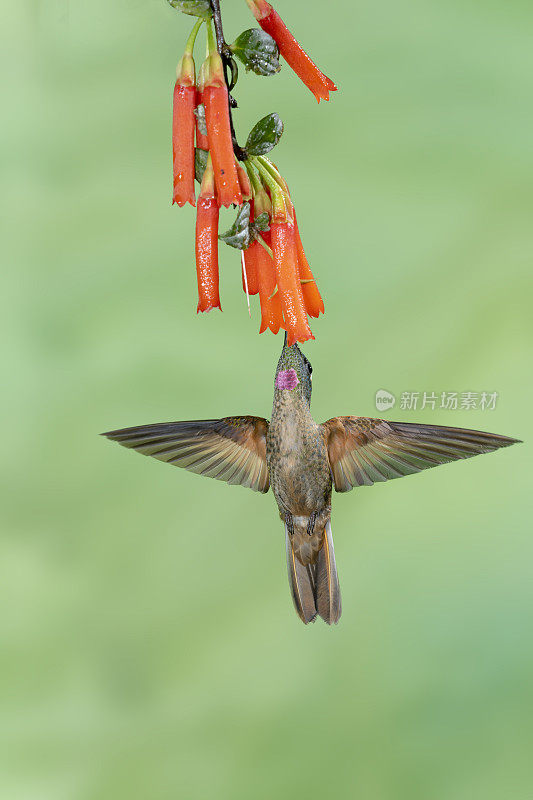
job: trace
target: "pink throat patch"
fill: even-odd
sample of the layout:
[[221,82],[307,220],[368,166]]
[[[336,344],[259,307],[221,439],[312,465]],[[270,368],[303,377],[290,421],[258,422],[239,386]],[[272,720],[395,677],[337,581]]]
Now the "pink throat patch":
[[283,390],[294,390],[299,383],[299,380],[296,371],[292,368],[287,370],[281,371],[278,374],[276,378],[276,388]]

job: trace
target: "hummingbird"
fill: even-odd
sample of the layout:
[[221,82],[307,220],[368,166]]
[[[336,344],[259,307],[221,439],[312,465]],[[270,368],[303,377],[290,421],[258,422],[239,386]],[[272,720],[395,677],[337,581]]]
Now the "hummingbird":
[[288,347],[286,336],[275,374],[273,407],[270,422],[258,416],[233,416],[217,419],[151,424],[107,432],[102,435],[128,448],[199,474],[264,493],[272,489],[284,527],[289,584],[296,612],[306,625],[320,616],[327,624],[337,624],[341,615],[341,598],[331,530],[331,509],[332,489],[342,493],[360,487],[405,476],[431,467],[509,446],[520,441],[501,435],[453,427],[390,421],[371,417],[339,416],[317,425],[311,414],[312,366],[297,344]]

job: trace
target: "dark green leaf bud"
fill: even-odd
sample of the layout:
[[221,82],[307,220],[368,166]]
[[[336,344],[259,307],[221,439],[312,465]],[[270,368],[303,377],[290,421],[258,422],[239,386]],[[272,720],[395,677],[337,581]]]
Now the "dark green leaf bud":
[[205,136],[208,136],[207,127],[205,113],[205,109],[204,105],[200,103],[195,109],[194,113],[197,119],[198,127],[199,132]]
[[266,31],[256,28],[243,31],[230,47],[235,56],[243,63],[247,70],[251,70],[259,75],[268,76],[277,73],[281,67],[279,61],[279,49],[274,39]]
[[209,0],[168,0],[170,5],[186,14],[195,16],[207,19],[211,19],[212,13],[211,6]]
[[209,152],[200,148],[195,148],[195,179],[201,184],[207,163]]
[[224,233],[219,235],[219,239],[230,246],[240,250],[244,250],[248,248],[251,242],[250,221],[250,212],[251,208],[249,202],[245,202],[239,209],[235,221],[229,230]]
[[245,148],[248,154],[256,156],[264,155],[272,150],[278,142],[283,132],[283,122],[277,113],[273,112],[262,119],[254,126],[248,137]]
[[254,230],[258,232],[265,232],[271,229],[269,224],[270,218],[268,212],[263,212],[254,219],[253,226]]

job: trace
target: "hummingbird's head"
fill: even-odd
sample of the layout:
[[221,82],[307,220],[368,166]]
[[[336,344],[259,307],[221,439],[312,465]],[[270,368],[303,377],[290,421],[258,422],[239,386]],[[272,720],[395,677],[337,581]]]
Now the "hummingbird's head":
[[290,348],[287,344],[287,334],[285,334],[285,340],[281,355],[277,366],[275,382],[275,389],[281,391],[296,392],[302,395],[310,404],[312,389],[312,367],[309,361],[300,350],[297,344],[293,344]]

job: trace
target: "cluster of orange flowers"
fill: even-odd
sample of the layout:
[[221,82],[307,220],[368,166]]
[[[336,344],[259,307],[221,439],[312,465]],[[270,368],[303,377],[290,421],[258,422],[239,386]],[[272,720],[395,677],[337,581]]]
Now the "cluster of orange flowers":
[[[173,102],[173,202],[181,206],[187,203],[197,206],[196,237],[196,263],[199,297],[198,312],[221,308],[219,292],[218,238],[242,251],[243,287],[249,295],[259,294],[261,310],[261,333],[268,328],[275,334],[281,329],[287,330],[289,344],[314,338],[307,317],[318,317],[324,306],[303,249],[293,205],[287,185],[276,167],[265,155],[278,141],[284,127],[275,113],[264,118],[251,132],[245,149],[237,145],[231,119],[231,103],[224,62],[214,37],[211,20],[200,18],[193,29],[178,67]],[[277,13],[266,0],[246,0],[264,32],[262,39],[253,51],[255,57],[264,43],[264,53],[279,52],[318,99],[327,99],[336,86],[315,65],[298,44]],[[196,76],[193,53],[197,33],[204,21],[207,28],[208,54]],[[238,218],[231,230],[219,237],[219,206],[239,206]],[[197,203],[195,193],[195,177],[200,180],[200,190]],[[271,74],[279,69],[279,65],[266,74]]]

